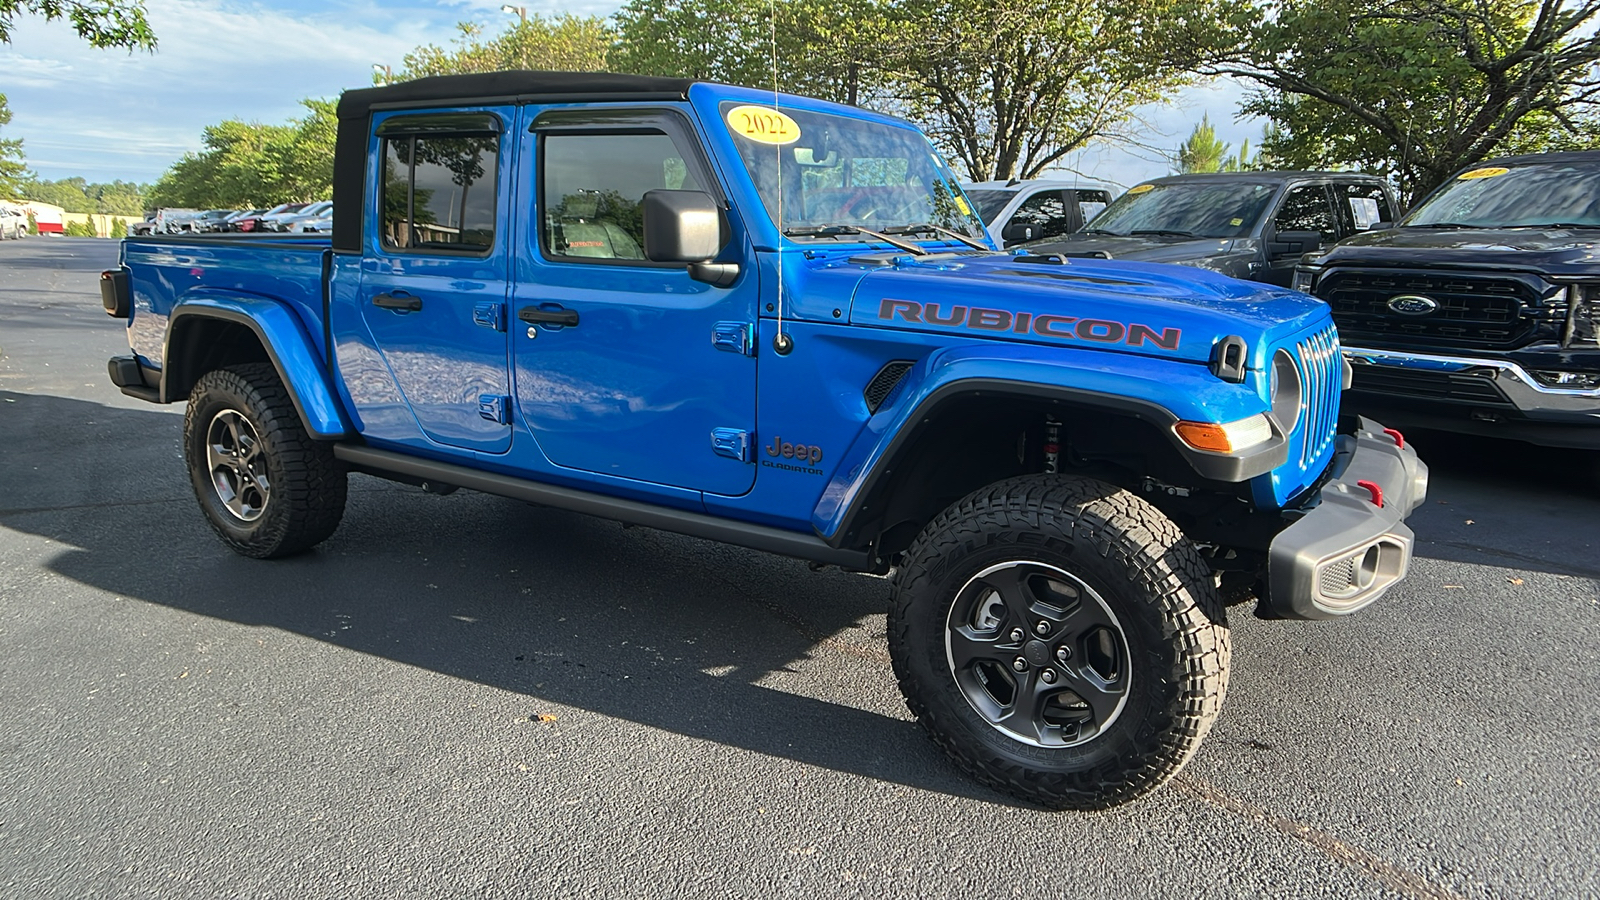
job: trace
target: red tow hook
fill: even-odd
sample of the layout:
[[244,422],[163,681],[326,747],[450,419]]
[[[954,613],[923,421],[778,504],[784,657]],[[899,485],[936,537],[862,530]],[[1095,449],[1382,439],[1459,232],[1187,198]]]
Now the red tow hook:
[[1398,448],[1403,449],[1405,446],[1405,440],[1403,434],[1396,429],[1385,427],[1383,432],[1393,438]]
[[1378,484],[1369,480],[1359,480],[1356,485],[1369,491],[1372,503],[1381,508],[1383,505],[1383,488]]

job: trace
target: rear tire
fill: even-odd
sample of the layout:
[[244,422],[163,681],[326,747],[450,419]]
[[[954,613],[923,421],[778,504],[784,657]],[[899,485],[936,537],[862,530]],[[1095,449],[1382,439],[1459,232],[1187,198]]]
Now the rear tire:
[[347,496],[347,475],[344,466],[334,457],[331,443],[311,438],[272,365],[255,362],[212,371],[200,378],[191,393],[185,419],[183,441],[186,461],[199,504],[213,530],[233,551],[251,558],[277,558],[304,551],[329,537],[340,524]]
[[963,768],[988,785],[1048,808],[1100,809],[1131,801],[1166,783],[1193,756],[1220,710],[1226,691],[1230,646],[1223,608],[1203,558],[1171,521],[1147,502],[1114,486],[1085,478],[1039,475],[1006,480],[973,493],[934,518],[907,552],[895,578],[888,633],[894,668],[909,707],[934,740]]

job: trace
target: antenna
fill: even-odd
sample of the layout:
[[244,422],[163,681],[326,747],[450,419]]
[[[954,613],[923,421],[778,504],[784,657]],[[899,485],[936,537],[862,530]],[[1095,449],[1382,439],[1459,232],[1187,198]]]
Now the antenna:
[[[783,222],[784,181],[782,172],[783,144],[774,144],[775,156],[777,164],[776,180],[777,186],[777,238],[775,245],[777,280],[777,333],[774,338],[774,350],[780,355],[786,355],[793,350],[793,340],[784,331]],[[779,78],[776,36],[776,0],[769,0],[769,43],[771,56],[774,112],[781,114],[779,107]]]

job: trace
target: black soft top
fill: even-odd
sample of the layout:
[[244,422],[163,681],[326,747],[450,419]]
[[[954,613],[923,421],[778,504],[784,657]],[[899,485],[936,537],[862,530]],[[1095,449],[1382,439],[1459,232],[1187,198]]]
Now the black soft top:
[[615,101],[636,100],[662,101],[686,99],[692,79],[601,73],[516,70],[458,75],[433,76],[385,86],[344,91],[336,108],[339,124],[334,163],[334,218],[331,244],[336,251],[359,252],[366,144],[370,114],[375,108],[486,103]]
[[373,107],[431,104],[454,100],[470,103],[526,99],[530,100],[601,99],[684,99],[693,79],[603,73],[514,70],[472,74],[432,76],[385,86],[344,91],[337,106],[340,119],[366,116]]

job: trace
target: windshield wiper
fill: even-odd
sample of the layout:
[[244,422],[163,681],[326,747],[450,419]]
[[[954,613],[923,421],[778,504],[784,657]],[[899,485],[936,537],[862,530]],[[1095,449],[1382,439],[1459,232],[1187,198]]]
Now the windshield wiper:
[[884,234],[903,234],[932,233],[942,235],[960,242],[974,249],[987,251],[991,248],[971,237],[962,233],[930,223],[922,223],[902,226],[898,226],[884,229]]
[[1531,223],[1527,224],[1502,226],[1508,228],[1572,228],[1593,229],[1600,228],[1600,224],[1590,223]]
[[915,255],[927,255],[929,251],[911,242],[903,241],[885,234],[852,225],[824,225],[792,228],[783,230],[784,235],[793,237],[802,236],[833,237],[858,234],[873,238]]
[[1496,226],[1479,225],[1463,223],[1441,222],[1435,223],[1418,223],[1408,225],[1404,227],[1431,228],[1477,229],[1491,228]]
[[1122,233],[1104,229],[1092,228],[1083,228],[1077,233],[1092,234],[1097,234],[1115,236],[1127,236]]
[[1162,229],[1147,229],[1143,230],[1133,230],[1128,233],[1131,235],[1143,235],[1166,236],[1187,237],[1191,238],[1195,236],[1193,233],[1186,231]]

